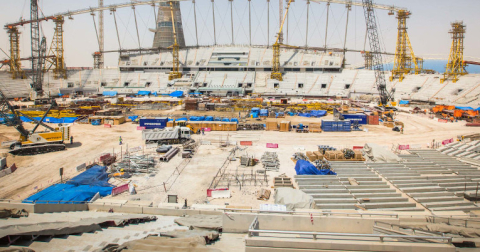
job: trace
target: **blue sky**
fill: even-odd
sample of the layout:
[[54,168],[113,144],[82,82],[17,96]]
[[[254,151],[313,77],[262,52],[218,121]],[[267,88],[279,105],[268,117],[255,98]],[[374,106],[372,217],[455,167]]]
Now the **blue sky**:
[[[408,22],[409,36],[416,55],[430,59],[447,59],[452,39],[448,33],[452,21],[463,20],[468,27],[465,42],[465,53],[467,59],[480,61],[480,19],[477,14],[480,9],[480,1],[474,0],[376,0],[379,4],[396,5],[408,8],[413,13]],[[65,53],[67,66],[90,66],[94,63],[91,55],[98,47],[91,15],[76,16],[74,20],[67,20],[65,26]],[[278,29],[278,0],[271,0],[270,11],[270,33],[267,35],[267,0],[252,0],[252,38],[253,44],[266,45],[268,37],[271,44]],[[306,16],[307,6],[305,0],[297,0],[292,6],[288,28],[289,32],[288,43],[292,45],[305,45]],[[311,3],[308,46],[323,46],[325,38],[326,4]],[[327,46],[334,47],[342,47],[345,32],[346,10],[343,5],[331,4]],[[348,27],[347,48],[354,49],[364,49],[365,26],[363,8],[353,6]],[[249,44],[248,11],[248,0],[233,0],[234,10],[233,17],[235,44]],[[210,0],[197,0],[197,22],[201,45],[213,44],[212,10]],[[134,48],[138,47],[132,9],[127,8],[116,11],[122,48]],[[217,39],[219,44],[231,44],[230,9],[228,0],[215,0]],[[48,15],[69,10],[81,9],[98,5],[98,0],[39,0],[43,14]],[[395,48],[397,20],[386,11],[378,10],[377,14],[380,25],[383,46],[388,51],[393,52]],[[136,8],[142,47],[151,47],[154,34],[147,29],[155,27],[153,9],[150,5]],[[17,21],[20,17],[29,18],[29,0],[21,0],[11,1],[3,0],[3,12],[0,18],[2,24]],[[192,1],[183,1],[181,5],[186,41],[188,45],[196,44]],[[119,49],[112,15],[105,11],[105,50]],[[22,27],[21,43],[22,57],[30,55],[29,26]],[[42,23],[42,29],[50,44],[53,33],[53,25],[50,21]],[[7,51],[9,47],[6,32],[0,32],[0,48]],[[363,60],[359,54],[348,53],[347,63],[356,64]],[[106,57],[106,66],[116,66],[118,55],[112,53]],[[126,2],[128,0],[105,0],[105,5]]]

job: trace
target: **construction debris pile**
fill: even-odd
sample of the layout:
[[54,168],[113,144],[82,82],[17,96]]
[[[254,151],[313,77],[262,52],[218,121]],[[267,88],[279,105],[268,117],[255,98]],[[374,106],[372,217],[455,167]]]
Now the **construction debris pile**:
[[150,155],[125,155],[121,161],[116,163],[112,165],[111,169],[111,173],[114,173],[116,171],[119,176],[124,177],[132,174],[143,173],[151,173],[155,171],[154,167],[156,166],[155,158]]

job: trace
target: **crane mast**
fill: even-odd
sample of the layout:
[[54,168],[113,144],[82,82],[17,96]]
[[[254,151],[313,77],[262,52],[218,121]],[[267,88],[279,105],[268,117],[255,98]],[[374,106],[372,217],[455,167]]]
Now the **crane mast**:
[[277,36],[276,42],[273,45],[273,53],[272,68],[271,79],[275,79],[281,81],[283,81],[282,73],[280,71],[280,49],[282,37],[283,28],[285,23],[286,18],[288,14],[289,9],[292,2],[292,0],[289,0],[283,19],[280,26],[279,32]]
[[172,20],[172,24],[174,40],[174,44],[171,46],[172,48],[173,65],[172,70],[169,75],[169,80],[173,80],[178,79],[182,77],[182,73],[179,70],[179,46],[177,42],[177,36],[175,22],[173,3],[172,1],[169,2],[170,6],[171,16]]
[[34,91],[35,91],[37,95],[42,95],[43,91],[42,84],[42,74],[43,74],[41,66],[41,48],[39,23],[38,8],[38,0],[31,0],[31,4],[30,19],[34,21],[30,25],[31,31],[31,35],[32,71],[32,87]]
[[378,32],[376,17],[372,0],[362,0],[363,2],[364,11],[366,22],[368,36],[371,50],[370,51],[372,58],[372,67],[375,72],[375,83],[379,92],[380,96],[380,101],[382,106],[386,106],[390,100],[392,102],[392,96],[387,89],[383,63]]

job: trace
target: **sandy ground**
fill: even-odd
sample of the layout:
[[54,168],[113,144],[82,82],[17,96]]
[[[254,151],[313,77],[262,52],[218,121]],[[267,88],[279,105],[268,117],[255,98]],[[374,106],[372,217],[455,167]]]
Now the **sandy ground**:
[[[209,141],[211,145],[200,145],[196,154],[186,166],[182,166],[183,159],[178,155],[167,163],[158,163],[155,174],[150,176],[145,174],[134,176],[130,179],[137,185],[138,195],[120,194],[113,199],[139,200],[153,202],[153,206],[166,201],[168,194],[177,194],[180,202],[187,198],[189,205],[208,202],[211,204],[222,205],[226,203],[237,206],[244,205],[255,207],[266,202],[256,200],[255,192],[262,188],[271,188],[273,177],[284,173],[292,178],[295,174],[294,165],[290,158],[297,151],[317,150],[317,145],[328,145],[340,148],[356,146],[371,142],[390,147],[397,144],[419,144],[425,148],[433,139],[440,141],[468,133],[480,133],[480,128],[466,128],[465,122],[443,123],[417,115],[399,114],[396,119],[405,123],[405,130],[403,135],[383,126],[365,126],[368,132],[332,132],[301,134],[292,132],[260,131],[216,132],[206,132],[206,136],[194,135],[195,139],[200,142]],[[115,151],[119,152],[118,136],[122,136],[124,140],[123,150],[128,143],[129,148],[143,146],[141,132],[136,130],[136,125],[128,123],[110,128],[78,124],[71,126],[75,143],[65,151],[25,157],[13,157],[8,154],[8,163],[16,163],[19,168],[16,172],[0,179],[0,198],[21,200],[36,192],[35,188],[43,188],[59,180],[59,168],[64,166],[66,177],[74,177],[77,173],[75,169],[78,164],[91,162],[103,153]],[[269,182],[255,185],[247,181],[241,188],[232,181],[232,199],[211,199],[206,197],[206,192],[213,178],[226,159],[233,146],[220,148],[220,142],[227,141],[253,141],[253,145],[244,150],[259,160],[264,151],[274,151],[278,153],[280,161],[280,172],[268,172]],[[239,158],[231,162],[226,171],[228,173],[249,174],[262,167],[260,163],[254,168],[241,168]],[[0,130],[0,141],[15,140],[19,136],[14,128],[1,125]],[[277,120],[289,120],[295,123],[319,122],[323,119],[292,117]],[[266,149],[266,143],[279,143],[279,149]],[[182,169],[180,176],[176,170],[179,164]],[[116,184],[127,182],[126,181],[111,181]],[[169,192],[165,192],[164,181]],[[2,149],[3,155],[9,150]],[[29,123],[26,127],[33,127]]]

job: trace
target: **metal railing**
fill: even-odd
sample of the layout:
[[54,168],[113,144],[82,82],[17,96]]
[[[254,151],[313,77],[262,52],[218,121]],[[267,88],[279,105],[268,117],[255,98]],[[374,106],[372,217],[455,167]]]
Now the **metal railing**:
[[[457,226],[461,226],[466,228],[470,227],[468,225],[469,223],[473,223],[476,224],[477,229],[480,225],[480,220],[461,219],[457,218],[446,217],[434,216],[427,216],[427,221],[431,223],[445,223],[448,225]],[[446,222],[444,221],[435,221],[439,219],[440,220],[446,220]]]
[[[266,230],[262,230],[258,229],[259,223],[257,216],[249,227],[248,234],[249,237],[260,236],[260,234],[280,234],[284,235],[286,234],[299,236],[298,235],[308,236],[303,238],[307,238],[307,240],[309,235],[314,240],[322,239],[323,236],[326,239],[332,239],[333,236],[338,240],[354,240],[377,239],[381,242],[383,242],[387,239],[392,242],[404,242],[398,239],[406,239],[406,242],[411,242],[412,239],[423,241],[426,243],[430,243],[437,240],[440,242],[450,244],[452,243],[452,237],[434,236],[401,235],[393,235],[371,234],[342,233],[321,232],[299,231]],[[281,238],[285,238],[283,235]]]
[[363,217],[367,216],[372,217],[387,217],[398,218],[399,216],[398,214],[394,214],[370,213],[357,213],[335,212],[320,212],[298,211],[274,211],[268,210],[252,209],[230,208],[220,208],[217,210],[220,210],[226,212],[237,212],[235,211],[246,213],[244,212],[255,213],[275,213],[279,214],[300,215],[325,216],[332,216],[336,215],[336,216],[359,217]]

